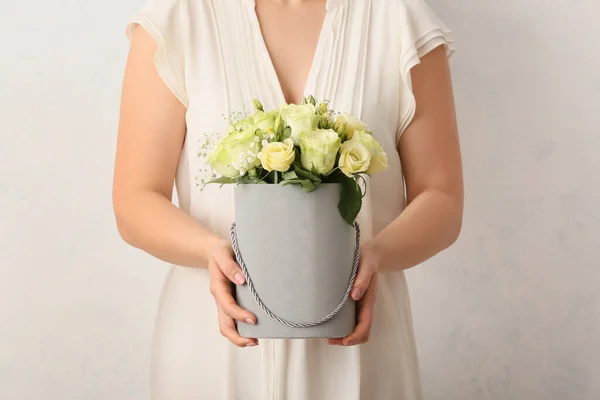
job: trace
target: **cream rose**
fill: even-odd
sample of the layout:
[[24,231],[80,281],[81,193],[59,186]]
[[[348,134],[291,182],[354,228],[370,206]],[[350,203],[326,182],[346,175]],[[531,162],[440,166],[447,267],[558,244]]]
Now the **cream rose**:
[[280,114],[286,126],[291,127],[291,137],[295,144],[299,144],[301,134],[310,131],[317,129],[320,117],[320,116],[316,114],[316,107],[312,104],[309,103],[302,105],[291,104],[283,106],[280,110]]
[[350,140],[343,143],[340,150],[340,156],[338,166],[343,173],[349,177],[352,177],[353,175],[367,171],[370,165],[371,155],[369,151],[360,141],[354,140]]
[[367,126],[360,120],[346,113],[339,115],[336,119],[336,123],[342,124],[346,124],[346,139],[352,139],[355,131],[359,130],[363,131],[367,129]]
[[294,141],[290,138],[286,138],[283,142],[271,142],[264,145],[259,155],[261,162],[263,168],[268,171],[276,171],[287,172],[294,161],[295,157]]

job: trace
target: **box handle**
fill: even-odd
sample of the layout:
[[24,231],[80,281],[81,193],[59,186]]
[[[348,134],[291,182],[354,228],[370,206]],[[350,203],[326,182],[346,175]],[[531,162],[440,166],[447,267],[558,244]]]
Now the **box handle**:
[[236,227],[235,223],[232,224],[230,231],[232,246],[236,259],[242,270],[249,289],[258,306],[271,318],[281,324],[289,327],[298,328],[307,328],[320,325],[332,319],[344,306],[348,300],[357,274],[360,257],[360,229],[359,225],[356,221],[354,225],[356,237],[353,267],[351,277],[344,295],[338,306],[328,314],[318,320],[310,322],[300,322],[287,320],[276,315],[265,305],[256,291],[246,266],[241,255],[237,242]]

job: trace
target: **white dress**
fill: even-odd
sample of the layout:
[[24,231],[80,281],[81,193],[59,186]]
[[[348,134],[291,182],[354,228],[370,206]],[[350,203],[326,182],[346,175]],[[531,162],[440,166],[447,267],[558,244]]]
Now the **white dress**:
[[[219,334],[215,305],[208,288],[207,269],[172,266],[163,289],[155,329],[151,373],[152,399],[159,400],[414,400],[422,398],[417,356],[407,287],[403,271],[381,274],[373,326],[369,344],[353,347],[329,346],[325,340],[261,340],[259,347],[238,349]],[[201,191],[197,184],[209,170],[200,150],[208,135],[225,131],[227,123],[224,117],[235,111],[251,110],[253,96],[261,100],[267,109],[284,104],[284,97],[261,34],[252,0],[149,0],[141,12],[133,16],[128,27],[129,36],[134,24],[140,24],[159,43],[155,63],[161,78],[187,109],[187,135],[177,172],[176,183],[180,208],[214,231],[226,236],[233,219],[233,192],[230,186],[209,185]],[[359,219],[365,240],[377,233],[399,215],[405,205],[404,179],[396,148],[397,140],[413,117],[415,104],[411,89],[410,70],[425,53],[445,44],[448,55],[453,51],[449,31],[422,0],[327,0],[327,12],[304,94],[328,100],[336,111],[352,113],[367,123],[388,154],[390,169],[372,178]]]

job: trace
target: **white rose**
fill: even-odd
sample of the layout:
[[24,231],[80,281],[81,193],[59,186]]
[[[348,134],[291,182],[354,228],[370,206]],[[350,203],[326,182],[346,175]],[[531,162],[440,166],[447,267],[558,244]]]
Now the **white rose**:
[[379,172],[381,172],[389,168],[387,160],[386,152],[381,152],[372,157],[369,167],[366,172],[370,176],[371,176]]
[[281,142],[271,142],[263,146],[259,156],[263,168],[268,171],[277,171],[284,172],[288,171],[295,158],[295,152],[293,140],[290,137]]
[[309,104],[301,105],[291,104],[283,106],[280,110],[280,114],[286,126],[291,127],[291,137],[295,144],[299,144],[301,134],[305,132],[317,129],[320,116],[316,114],[316,108],[313,104],[307,103]]
[[349,177],[352,177],[356,174],[367,171],[370,165],[371,155],[369,151],[360,141],[354,140],[350,140],[343,143],[340,150],[340,156],[338,166],[343,173]]
[[306,170],[311,171],[315,169],[317,174],[327,174],[334,168],[336,157],[341,145],[341,140],[336,132],[330,129],[320,129],[322,130],[308,131],[304,132],[300,137],[301,161],[302,165]]
[[372,135],[361,130],[356,130],[351,141],[357,141],[364,145],[369,152],[371,156],[370,166],[366,172],[369,176],[387,169],[388,168],[387,157],[382,147]]
[[347,139],[352,139],[353,135],[356,130],[361,130],[363,131],[367,129],[367,126],[360,120],[349,114],[345,113],[340,115],[336,118],[336,122],[342,124],[346,124],[346,135]]

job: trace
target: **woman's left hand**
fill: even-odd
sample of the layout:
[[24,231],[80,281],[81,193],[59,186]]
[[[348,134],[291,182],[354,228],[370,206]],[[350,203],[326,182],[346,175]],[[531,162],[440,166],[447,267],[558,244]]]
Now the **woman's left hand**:
[[328,343],[332,345],[352,346],[368,342],[373,319],[373,312],[376,299],[378,272],[380,257],[379,253],[372,241],[367,241],[361,248],[361,253],[359,267],[356,279],[350,296],[357,302],[357,324],[353,333],[343,338],[328,339]]

